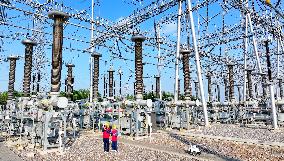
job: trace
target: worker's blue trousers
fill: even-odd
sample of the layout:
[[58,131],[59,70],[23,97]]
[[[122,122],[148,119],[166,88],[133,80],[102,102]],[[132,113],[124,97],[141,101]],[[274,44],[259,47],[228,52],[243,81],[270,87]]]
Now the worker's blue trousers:
[[116,150],[117,152],[117,141],[112,141],[112,150]]
[[105,138],[103,138],[104,146],[104,150],[105,152],[109,152],[109,139]]

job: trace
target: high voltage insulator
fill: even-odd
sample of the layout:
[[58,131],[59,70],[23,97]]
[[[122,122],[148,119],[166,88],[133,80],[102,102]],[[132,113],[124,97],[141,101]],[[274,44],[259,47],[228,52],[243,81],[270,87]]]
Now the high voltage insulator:
[[247,99],[252,99],[253,97],[253,93],[252,78],[252,71],[254,70],[250,69],[247,69],[247,78],[248,90],[249,98]]
[[66,88],[67,98],[70,100],[72,100],[73,90],[74,79],[73,74],[73,68],[76,66],[73,64],[66,64],[67,70],[67,77]]
[[16,65],[16,61],[20,59],[19,58],[15,56],[11,56],[7,58],[9,59],[7,60],[10,60],[10,65],[9,76],[8,91],[8,100],[10,100],[14,99],[14,91],[15,75]]
[[[100,59],[99,59],[101,56],[102,55],[96,52],[95,52],[90,56],[92,56],[94,60],[93,65],[93,78],[92,80],[93,84],[92,82],[93,88],[92,86],[93,94],[93,99],[96,100],[98,99],[98,94],[99,90],[98,92],[99,78],[99,63]],[[105,76],[104,79],[104,87],[106,86],[105,83]],[[105,97],[105,93],[104,91],[104,95]]]
[[283,91],[283,79],[282,78],[278,78],[278,84],[280,92],[280,97],[282,100],[284,95],[282,94],[284,94]]
[[191,82],[190,78],[190,74],[189,57],[190,51],[186,50],[181,50],[182,58],[183,66],[184,82],[184,94],[186,99],[189,100],[191,96],[191,91],[190,82]]
[[143,63],[142,56],[142,44],[143,42],[146,38],[144,36],[140,35],[136,35],[131,38],[131,39],[134,43],[135,41],[135,78],[136,82],[135,86],[136,94],[136,99],[143,99],[143,66],[142,61]]
[[155,76],[156,82],[156,97],[158,97],[160,92],[160,76],[156,75],[158,76]]
[[228,68],[229,72],[228,71],[229,75],[229,97],[230,101],[233,101],[235,99],[234,96],[234,85],[233,70],[234,64],[228,64]]
[[31,76],[32,70],[32,63],[33,47],[38,44],[37,43],[29,39],[26,39],[22,41],[22,45],[23,43],[25,46],[25,58],[24,71],[23,88],[23,93],[24,97],[29,97],[30,95]]
[[48,13],[48,17],[54,20],[53,29],[53,35],[52,54],[52,61],[51,80],[51,92],[60,92],[61,80],[62,60],[62,56],[63,36],[63,23],[67,21],[69,17],[66,13],[61,12],[57,11],[52,11]]
[[113,97],[114,96],[113,91],[114,93],[113,89],[114,83],[113,79],[114,81],[113,75],[114,71],[112,67],[110,67],[109,71],[108,69],[109,77],[109,97]]
[[212,73],[210,72],[208,72],[206,76],[208,80],[208,101],[211,102],[212,100],[212,91],[211,93],[212,87],[211,79],[212,77]]

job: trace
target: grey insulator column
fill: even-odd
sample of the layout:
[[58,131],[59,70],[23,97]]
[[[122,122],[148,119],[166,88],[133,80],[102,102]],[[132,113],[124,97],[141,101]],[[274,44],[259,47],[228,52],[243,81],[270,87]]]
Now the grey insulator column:
[[282,84],[283,82],[282,78],[278,78],[278,84],[280,91],[280,98],[283,99],[283,88]]
[[134,81],[133,86],[133,93],[135,97],[136,94],[136,83]]
[[51,79],[51,92],[56,92],[56,93],[60,91],[61,81],[62,60],[62,56],[63,36],[63,23],[68,20],[69,16],[68,14],[58,11],[52,11],[48,13],[48,16],[49,18],[54,20],[53,29],[53,35],[52,54],[52,60]]
[[29,97],[30,95],[31,76],[32,70],[32,60],[33,50],[33,46],[37,45],[37,43],[29,39],[26,39],[22,41],[22,44],[25,45],[25,56],[24,71],[23,88],[23,96],[25,97]]
[[267,97],[267,91],[266,86],[267,88],[267,83],[266,74],[265,73],[261,73],[262,88],[262,95],[263,99]]
[[103,93],[103,97],[106,97],[106,77],[105,74],[103,80],[104,86]]
[[119,74],[119,95],[122,96],[122,71],[120,68],[118,72]]
[[134,43],[135,41],[135,72],[136,88],[135,87],[136,93],[136,99],[143,99],[143,71],[142,48],[142,42],[145,41],[146,38],[144,36],[140,35],[136,35],[131,38],[131,39]]
[[156,97],[159,97],[160,91],[160,76],[156,75],[158,76],[155,76],[156,84]]
[[38,77],[37,82],[36,92],[39,93],[40,91],[40,82],[41,78],[40,73],[37,73],[37,79]]
[[199,92],[198,88],[199,90],[198,85],[198,81],[195,81],[194,84],[195,84],[195,88],[196,98],[199,99]]
[[221,102],[220,91],[220,87],[217,83],[217,95],[218,97],[217,98],[218,102]]
[[11,56],[7,58],[9,59],[7,60],[10,60],[10,66],[9,75],[8,90],[8,100],[10,100],[14,99],[14,90],[15,76],[16,62],[19,58],[15,56]]
[[184,82],[184,91],[185,99],[188,100],[190,99],[191,95],[190,78],[190,74],[189,57],[190,51],[188,50],[181,50],[182,58],[183,66]]
[[66,85],[67,91],[67,96],[70,101],[72,99],[73,91],[74,78],[73,75],[73,68],[76,66],[73,64],[68,64],[66,65],[67,69],[67,81]]
[[238,92],[238,101],[241,102],[241,88],[240,90],[241,86],[239,85],[237,86]]
[[113,75],[114,71],[112,67],[110,67],[109,71],[108,69],[109,77],[109,97],[113,97],[113,84],[114,86]]
[[234,96],[234,85],[233,70],[234,64],[228,64],[229,79],[229,100],[232,101],[235,99]]
[[[93,99],[97,101],[98,99],[98,94],[99,78],[99,59],[101,56],[102,55],[96,52],[95,52],[91,55],[93,58],[93,78],[92,83],[93,81],[92,85],[93,95]],[[105,82],[105,77],[104,80]]]
[[113,95],[116,96],[116,83],[114,79],[113,84]]
[[247,69],[247,73],[248,85],[248,89],[249,99],[252,99],[253,98],[253,94],[252,79],[252,71],[254,70],[250,69]]
[[211,88],[212,84],[212,80],[211,82],[212,74],[211,72],[208,72],[206,76],[208,80],[208,102],[211,102],[212,100],[212,86]]
[[228,101],[228,83],[227,76],[224,76],[223,81],[224,79],[224,87],[225,97],[225,101]]
[[180,79],[178,79],[178,101],[180,98]]

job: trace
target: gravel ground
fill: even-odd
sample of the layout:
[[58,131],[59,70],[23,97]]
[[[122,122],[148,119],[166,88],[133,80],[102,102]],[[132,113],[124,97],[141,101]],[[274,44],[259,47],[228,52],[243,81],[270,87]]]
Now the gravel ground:
[[[155,145],[159,146],[163,146],[169,149],[175,149],[178,151],[184,151],[188,146],[191,143],[197,144],[204,154],[212,154],[226,160],[270,160],[284,160],[284,150],[272,147],[265,147],[253,145],[243,144],[228,141],[212,140],[208,140],[196,138],[191,138],[187,136],[182,136],[165,133],[152,134],[151,139],[136,140],[137,145],[147,145],[150,147]],[[102,145],[103,145],[102,140],[90,135],[82,135],[71,147],[64,155],[58,155],[54,153],[42,156],[37,153],[33,159],[27,158],[23,155],[28,151],[24,150],[17,153],[27,160],[50,160],[54,161],[61,160],[84,160],[138,160],[155,160],[159,161],[170,160],[191,160],[188,158],[177,155],[156,151],[121,143],[119,145],[119,152],[104,153]],[[255,139],[263,141],[284,142],[283,131],[270,131],[266,129],[256,129],[240,127],[235,125],[213,125],[210,127],[200,127],[200,130],[190,132],[198,135],[199,134],[229,137],[234,137],[244,139]],[[129,139],[129,137],[122,136],[121,139]]]
[[166,145],[170,147],[175,147],[181,150],[185,149],[190,143],[196,144],[200,147],[201,151],[207,153],[216,155],[226,160],[231,160],[230,158],[237,160],[255,160],[259,161],[266,160],[284,160],[284,149],[282,149],[258,146],[254,145],[242,144],[226,141],[208,140],[186,137],[188,136],[180,136],[172,134],[162,133],[152,134],[152,139],[147,139],[139,140],[140,143],[144,143],[160,145]]
[[281,142],[284,143],[284,130],[282,129],[279,131],[272,131],[268,129],[259,129],[253,128],[241,127],[237,125],[217,124],[213,124],[215,125],[211,125],[211,127],[200,127],[200,130],[195,131],[191,131],[190,133],[208,135],[219,136],[228,137],[232,137],[244,139],[251,139],[263,141],[277,142]]
[[55,153],[51,153],[43,156],[38,154],[36,154],[34,158],[26,158],[25,155],[28,151],[27,150],[19,151],[18,150],[18,154],[27,160],[46,161],[61,161],[65,160],[72,161],[88,161],[92,160],[104,161],[104,160],[108,161],[112,160],[135,161],[149,160],[154,161],[181,161],[193,160],[188,158],[187,158],[176,155],[172,155],[167,153],[155,151],[150,150],[120,143],[119,146],[119,152],[115,152],[103,153],[103,145],[102,140],[97,138],[93,136],[81,136],[71,147],[69,150],[62,155],[58,155]]
[[[266,160],[273,161],[277,161],[284,160],[284,151],[283,149],[273,148],[269,148],[258,146],[252,145],[236,144],[238,143],[219,141],[211,140],[191,139],[190,140],[194,143],[200,145],[201,149],[204,151],[210,152],[214,154],[218,154],[221,156],[229,156],[236,159],[243,160],[251,160],[262,161]],[[186,138],[184,139],[188,139],[190,138]]]

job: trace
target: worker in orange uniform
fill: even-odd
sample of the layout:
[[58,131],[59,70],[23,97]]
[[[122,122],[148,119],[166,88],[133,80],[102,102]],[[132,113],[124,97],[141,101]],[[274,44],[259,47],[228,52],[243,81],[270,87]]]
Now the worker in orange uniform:
[[118,150],[117,145],[118,132],[115,125],[112,126],[111,134],[112,138],[111,137],[112,145],[112,150],[117,151]]
[[102,129],[103,134],[103,138],[104,148],[104,152],[109,152],[109,146],[110,142],[109,144],[109,139],[111,131],[109,127],[109,125],[107,122],[103,127],[103,131]]

